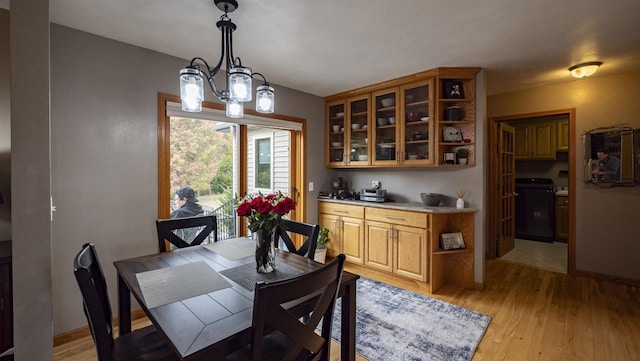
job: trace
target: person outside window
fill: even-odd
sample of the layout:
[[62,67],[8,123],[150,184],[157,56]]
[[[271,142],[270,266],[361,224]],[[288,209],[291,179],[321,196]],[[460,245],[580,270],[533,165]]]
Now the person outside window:
[[609,154],[609,150],[606,148],[601,148],[597,150],[597,157],[599,161],[597,169],[591,173],[598,179],[612,182],[620,179],[620,159],[616,157]]
[[177,208],[170,214],[172,219],[176,218],[193,217],[191,216],[202,215],[204,212],[202,206],[198,204],[198,200],[195,196],[195,193],[193,189],[189,187],[183,187],[178,189],[174,195],[174,203]]

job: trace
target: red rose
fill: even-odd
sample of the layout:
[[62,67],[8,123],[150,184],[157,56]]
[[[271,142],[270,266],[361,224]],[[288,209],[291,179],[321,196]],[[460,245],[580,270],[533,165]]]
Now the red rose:
[[237,212],[238,216],[249,216],[251,213],[252,208],[250,203],[246,202],[244,202],[237,207]]
[[263,202],[263,198],[258,196],[252,200],[250,204],[252,208],[257,209]]
[[282,216],[288,213],[290,209],[287,206],[284,201],[281,201],[274,206],[273,211],[275,213],[280,216]]
[[295,204],[294,202],[291,198],[287,197],[283,201],[288,209],[288,211],[296,209],[295,208]]
[[269,201],[275,199],[276,199],[276,194],[270,194],[266,196],[265,199]]
[[255,208],[259,213],[266,214],[271,211],[273,207],[272,206],[269,202],[262,202]]

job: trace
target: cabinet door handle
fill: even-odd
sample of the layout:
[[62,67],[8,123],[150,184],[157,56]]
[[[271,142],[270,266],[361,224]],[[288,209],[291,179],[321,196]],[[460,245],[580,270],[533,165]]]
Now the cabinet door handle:
[[402,221],[406,220],[402,217],[392,216],[387,216],[389,215],[385,216],[387,219],[398,220],[404,220]]
[[334,212],[339,213],[347,213],[347,212],[346,210],[334,209]]

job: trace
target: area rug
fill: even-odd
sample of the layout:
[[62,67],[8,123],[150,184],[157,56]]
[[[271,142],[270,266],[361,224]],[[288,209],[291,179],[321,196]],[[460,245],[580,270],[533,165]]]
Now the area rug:
[[[401,361],[405,360],[420,361],[428,360],[433,361],[471,360],[474,353],[490,321],[490,316],[486,315],[363,277],[357,281],[356,323],[356,352],[371,361]],[[335,309],[332,336],[335,340],[340,341],[341,312],[339,299]]]

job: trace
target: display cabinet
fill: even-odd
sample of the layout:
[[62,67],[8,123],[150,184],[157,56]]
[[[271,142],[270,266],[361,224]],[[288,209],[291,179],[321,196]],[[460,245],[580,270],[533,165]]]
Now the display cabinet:
[[435,123],[433,113],[434,108],[433,101],[433,79],[421,82],[409,84],[401,87],[402,110],[401,135],[400,134],[401,163],[409,166],[433,164],[434,158],[434,153],[433,124]]
[[373,93],[374,120],[372,136],[372,143],[373,165],[382,166],[389,166],[396,165],[398,160],[398,141],[400,134],[398,123],[400,114],[399,109],[399,88],[392,88],[378,91]]
[[[457,69],[442,73],[438,78],[438,97],[436,114],[438,127],[436,131],[438,135],[438,165],[450,165],[475,166],[475,131],[476,125],[475,72]],[[461,164],[456,154],[459,148],[465,148],[469,150],[469,156],[466,164]]]
[[[326,97],[327,141],[326,165],[333,168],[376,167],[409,167],[440,166],[457,164],[455,153],[460,148],[465,148],[470,152],[466,166],[475,166],[475,130],[476,106],[475,77],[480,68],[439,68]],[[445,161],[445,155],[453,157],[453,161]],[[365,102],[369,110],[363,112]],[[365,116],[367,120],[365,129]]]

